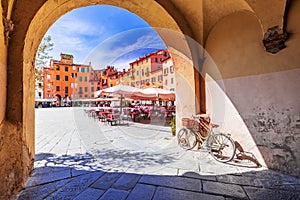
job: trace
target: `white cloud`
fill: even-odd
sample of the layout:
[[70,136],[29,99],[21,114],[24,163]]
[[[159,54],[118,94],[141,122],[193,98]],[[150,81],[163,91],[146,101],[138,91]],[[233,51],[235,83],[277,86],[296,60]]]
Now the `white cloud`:
[[85,52],[89,52],[95,46],[91,43],[94,41],[100,40],[100,37],[106,28],[98,24],[94,24],[90,21],[70,15],[65,15],[52,25],[48,31],[45,35],[50,35],[54,44],[53,50],[51,54],[54,59],[59,59],[60,53],[69,53],[73,54],[74,58],[80,62],[83,62],[85,56]]
[[[101,67],[102,68],[108,65],[114,65],[117,67],[121,66],[121,67],[130,65],[129,63],[137,59],[137,51],[145,52],[148,48],[149,50],[158,49],[166,48],[165,47],[162,41],[158,35],[152,31],[147,30],[137,30],[127,31],[110,38],[96,47],[86,58],[86,63],[92,62],[93,67],[97,68]],[[145,34],[141,34],[142,31],[145,32]]]

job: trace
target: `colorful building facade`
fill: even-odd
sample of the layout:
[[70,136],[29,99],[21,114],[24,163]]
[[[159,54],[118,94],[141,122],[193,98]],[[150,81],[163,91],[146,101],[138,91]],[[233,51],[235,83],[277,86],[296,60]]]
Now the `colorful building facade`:
[[65,100],[85,99],[94,98],[94,94],[96,91],[121,84],[128,85],[139,88],[149,87],[166,88],[164,89],[174,90],[175,86],[175,77],[173,63],[167,50],[160,50],[145,56],[144,56],[129,64],[130,66],[128,70],[119,71],[113,66],[107,66],[106,68],[98,70],[94,70],[91,65],[75,64],[73,61],[73,56],[69,54],[60,54],[60,60],[51,59],[49,67],[43,67],[43,88],[44,98],[51,99],[56,98]]
[[169,59],[171,63],[172,62],[170,58],[169,52],[166,50],[160,50],[155,52],[154,52],[144,56],[140,58],[135,61],[130,63],[130,70],[129,68],[130,73],[129,75],[131,80],[128,80],[129,84],[128,85],[139,88],[150,87],[165,88],[163,84],[164,83],[163,78],[164,80],[163,67],[163,62]]
[[175,75],[174,66],[172,61],[170,57],[166,58],[168,59],[163,60],[163,78],[163,89],[166,89],[171,91],[175,91],[176,84]]
[[75,64],[73,62],[73,56],[69,54],[60,54],[61,59],[57,60],[51,59],[49,67],[43,67],[43,84],[44,98],[52,99],[51,98],[66,99],[91,98],[91,91],[89,82],[89,78],[93,68],[89,65]]

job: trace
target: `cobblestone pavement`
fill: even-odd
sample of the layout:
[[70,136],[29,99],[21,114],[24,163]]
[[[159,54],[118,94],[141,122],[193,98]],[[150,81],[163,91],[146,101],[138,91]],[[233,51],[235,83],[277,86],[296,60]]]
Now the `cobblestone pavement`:
[[165,200],[232,199],[300,199],[300,179],[263,168],[257,168],[255,164],[247,161],[235,161],[225,164],[216,162],[206,151],[183,151],[176,143],[176,138],[171,135],[169,127],[152,123],[148,124],[132,123],[115,126],[110,126],[89,117],[80,108],[53,108],[51,109],[36,109],[36,148],[35,167],[23,190],[14,198],[19,200],[28,199],[67,199],[134,200]]

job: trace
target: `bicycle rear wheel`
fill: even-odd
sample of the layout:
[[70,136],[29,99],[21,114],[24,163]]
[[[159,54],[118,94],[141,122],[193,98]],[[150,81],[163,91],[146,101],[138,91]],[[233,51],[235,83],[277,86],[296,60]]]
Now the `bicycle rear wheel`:
[[224,162],[223,163],[231,161],[235,155],[236,149],[234,142],[232,138],[222,133],[217,133],[219,134],[212,135],[209,139],[210,144],[209,145],[210,149],[210,153],[214,159],[220,162]]
[[187,128],[184,127],[180,129],[177,135],[178,141],[179,146],[185,149],[189,150],[195,147],[196,143],[197,143],[197,139],[195,133],[191,130]]

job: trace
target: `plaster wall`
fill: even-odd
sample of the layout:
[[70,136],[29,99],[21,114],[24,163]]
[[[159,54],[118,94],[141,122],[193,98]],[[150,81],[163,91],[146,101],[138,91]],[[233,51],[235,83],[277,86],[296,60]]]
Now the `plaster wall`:
[[[265,52],[262,43],[262,33],[260,24],[255,15],[249,12],[240,12],[232,14],[224,18],[216,25],[209,35],[206,45],[206,50],[210,55],[212,60],[208,60],[205,65],[205,70],[212,78],[207,80],[207,97],[208,112],[212,114],[215,121],[222,124],[222,129],[228,131],[241,143],[245,150],[251,150],[260,161],[265,163],[267,167],[275,169],[297,176],[300,174],[300,167],[299,148],[298,146],[300,129],[299,125],[300,115],[300,95],[298,91],[300,83],[299,65],[300,61],[300,51],[298,47],[300,43],[300,24],[297,20],[300,16],[296,11],[299,6],[300,2],[289,11],[287,23],[287,31],[292,34],[286,43],[287,48],[276,54],[270,54]],[[219,107],[210,102],[219,97]]]

